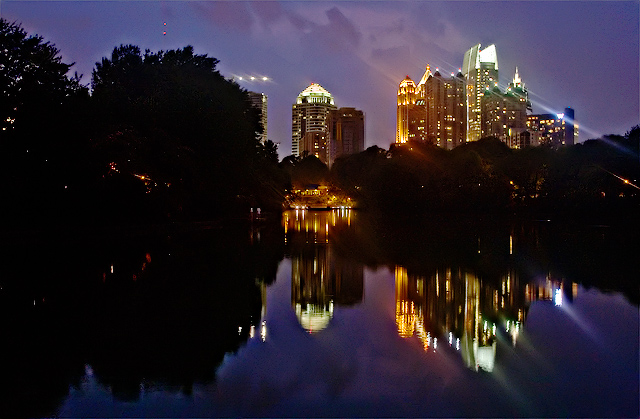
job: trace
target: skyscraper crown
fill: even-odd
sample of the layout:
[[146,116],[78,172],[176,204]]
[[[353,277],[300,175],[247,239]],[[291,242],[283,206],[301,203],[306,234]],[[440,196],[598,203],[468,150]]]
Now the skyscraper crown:
[[334,105],[334,99],[332,95],[324,88],[320,85],[316,83],[312,83],[298,95],[297,102],[298,103],[310,102],[315,103],[325,103],[329,104]]

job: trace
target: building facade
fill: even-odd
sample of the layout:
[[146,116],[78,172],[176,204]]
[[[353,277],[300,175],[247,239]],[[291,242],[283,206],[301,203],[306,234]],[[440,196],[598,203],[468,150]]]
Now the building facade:
[[425,85],[426,123],[426,141],[449,150],[463,144],[466,140],[466,103],[465,82],[461,72],[456,75],[452,73],[450,78],[442,76],[437,68],[435,73],[427,78]]
[[481,137],[493,136],[504,142],[511,148],[521,148],[530,145],[530,137],[527,133],[527,112],[531,107],[527,92],[516,68],[514,77],[506,92],[502,92],[496,83],[492,89],[485,90],[481,102]]
[[314,155],[326,164],[329,159],[328,130],[327,120],[329,112],[336,109],[333,96],[328,91],[318,84],[313,83],[298,95],[296,102],[292,107],[292,154],[298,157],[308,155]]
[[577,142],[578,136],[578,127],[574,120],[574,110],[571,108],[565,108],[564,113],[556,114],[544,114],[528,115],[526,124],[531,136],[531,145],[544,145],[554,147],[558,147],[564,145],[573,145]]
[[397,116],[396,143],[401,144],[411,140],[435,144],[446,149],[452,149],[466,142],[492,136],[498,138],[512,148],[520,148],[545,144],[553,146],[574,145],[578,138],[578,127],[575,123],[573,109],[566,107],[564,113],[556,115],[552,114],[530,115],[532,108],[527,91],[516,66],[514,77],[504,92],[500,87],[496,46],[490,45],[483,49],[477,43],[464,54],[463,65],[457,74],[445,78],[438,69],[432,74],[428,65],[418,85],[407,75],[399,84],[397,95]]
[[355,154],[364,151],[365,130],[364,113],[360,110],[350,107],[344,107],[329,112],[328,119],[330,152],[328,165],[331,166],[336,158],[344,155]]
[[466,104],[465,81],[460,71],[457,75],[452,74],[451,78],[443,77],[437,69],[435,73],[431,73],[430,67],[426,66],[425,72],[417,86],[408,76],[399,84],[397,107],[397,122],[396,143],[400,144],[409,141],[416,141],[435,144],[446,149],[452,149],[466,141]]
[[397,94],[397,116],[396,139],[396,143],[401,144],[414,139],[415,135],[414,127],[416,123],[411,124],[411,120],[415,118],[416,94],[416,86],[413,80],[408,75],[400,82]]
[[260,142],[264,144],[268,138],[267,123],[267,95],[263,93],[252,92],[248,92],[253,107],[259,109],[261,113],[260,124],[262,128],[262,132],[259,137],[260,137]]
[[467,141],[478,141],[482,136],[482,98],[486,90],[491,90],[499,80],[498,73],[498,64],[496,48],[493,44],[482,50],[480,49],[482,44],[477,44],[468,50],[464,55],[462,73],[466,79],[467,111]]

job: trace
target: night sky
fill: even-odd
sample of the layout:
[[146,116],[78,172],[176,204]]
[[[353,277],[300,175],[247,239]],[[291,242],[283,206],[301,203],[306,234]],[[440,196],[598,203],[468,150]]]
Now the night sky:
[[475,44],[496,44],[501,84],[503,88],[512,78],[516,66],[530,94],[534,113],[561,113],[566,106],[574,107],[581,141],[607,134],[623,134],[640,121],[639,63],[640,1],[474,2],[390,1],[360,2],[273,1],[251,2],[229,1],[212,2],[146,1],[135,2],[47,1],[21,1],[1,0],[0,13],[6,20],[19,22],[31,34],[41,35],[60,49],[65,62],[76,62],[72,70],[84,75],[82,84],[89,84],[93,65],[120,44],[131,43],[152,51],[172,49],[193,45],[196,52],[220,59],[219,69],[226,78],[234,77],[245,89],[266,93],[268,97],[268,137],[278,143],[281,158],[291,153],[291,106],[298,94],[312,82],[319,83],[334,95],[337,107],[349,106],[364,110],[366,117],[366,147],[373,145],[388,148],[395,138],[397,85],[407,74],[418,82],[427,64],[447,75],[462,66],[464,52]]

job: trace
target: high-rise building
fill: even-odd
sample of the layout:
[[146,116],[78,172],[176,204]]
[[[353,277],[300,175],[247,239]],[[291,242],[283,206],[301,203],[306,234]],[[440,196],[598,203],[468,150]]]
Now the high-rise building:
[[424,84],[424,91],[426,107],[426,141],[447,149],[452,149],[466,141],[466,105],[465,82],[463,76],[460,72],[456,75],[452,73],[450,78],[442,76],[437,68],[435,73],[429,76]]
[[333,96],[328,91],[318,84],[312,83],[298,95],[296,102],[292,107],[292,154],[297,157],[307,155],[314,155],[326,164],[329,160],[328,131],[327,119],[329,111],[336,109]]
[[482,50],[480,49],[482,44],[477,44],[468,50],[464,56],[462,72],[466,79],[467,85],[467,141],[476,141],[482,137],[482,98],[486,90],[491,90],[499,80],[498,75],[498,65],[496,48],[493,44]]
[[427,142],[427,114],[428,106],[426,98],[426,82],[432,75],[429,66],[426,66],[425,72],[417,86],[408,75],[399,85],[397,100],[397,122],[396,143],[405,143],[408,141],[414,141]]
[[514,79],[508,86],[507,91],[503,93],[495,82],[492,89],[485,90],[481,102],[481,137],[492,136],[498,138],[512,148],[520,148],[530,145],[530,137],[524,133],[527,129],[527,112],[531,107],[527,92],[516,68]]
[[574,117],[574,110],[568,106],[564,111],[562,118],[565,124],[565,128],[563,142],[564,145],[574,145],[576,141],[577,137],[577,128],[575,124]]
[[564,109],[564,113],[556,114],[544,114],[528,115],[526,124],[531,136],[531,141],[532,145],[545,145],[555,147],[575,144],[578,137],[578,127],[574,120],[574,110],[568,107]]
[[260,122],[262,128],[262,132],[260,138],[261,143],[264,143],[268,139],[267,134],[267,95],[263,93],[252,92],[248,92],[248,93],[251,100],[252,106],[260,110],[261,113]]
[[416,86],[412,79],[407,75],[402,81],[399,86],[397,96],[397,120],[396,143],[405,143],[410,140],[412,140],[415,135],[416,134],[411,132],[410,127],[411,115],[414,111],[416,99]]
[[350,107],[345,107],[335,110],[331,110],[328,116],[329,138],[330,149],[329,166],[332,165],[335,159],[343,155],[355,154],[364,151],[364,113],[360,110]]

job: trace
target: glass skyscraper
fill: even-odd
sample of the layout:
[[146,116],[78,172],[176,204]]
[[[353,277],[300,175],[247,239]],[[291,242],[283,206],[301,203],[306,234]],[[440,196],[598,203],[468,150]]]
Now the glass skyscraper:
[[463,63],[462,73],[465,77],[467,82],[467,141],[478,141],[482,136],[482,100],[485,90],[492,90],[497,84],[499,80],[498,75],[498,64],[496,48],[493,44],[481,50],[481,44],[477,44],[471,48],[465,53]]

